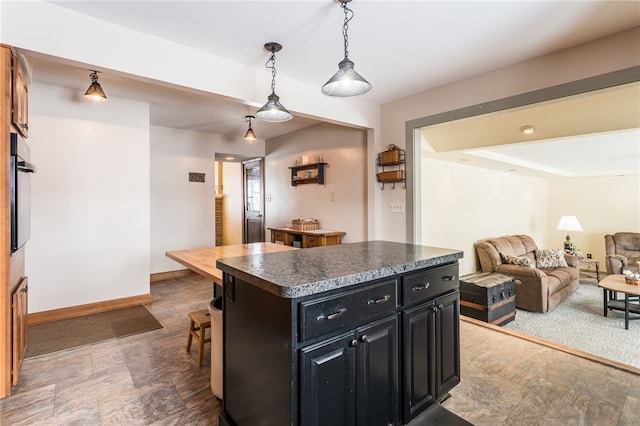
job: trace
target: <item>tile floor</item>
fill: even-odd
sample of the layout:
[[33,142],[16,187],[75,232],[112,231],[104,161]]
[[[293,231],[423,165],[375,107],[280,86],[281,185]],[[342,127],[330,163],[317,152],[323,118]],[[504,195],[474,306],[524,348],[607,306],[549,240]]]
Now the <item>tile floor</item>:
[[[0,400],[0,425],[218,425],[217,415],[222,405],[210,391],[210,351],[206,349],[204,365],[199,369],[195,364],[197,350],[194,344],[190,354],[185,351],[188,326],[187,312],[205,308],[211,297],[211,283],[197,276],[159,282],[151,285],[154,302],[149,308],[165,328],[158,330],[26,360],[22,369],[22,378],[10,397]],[[461,345],[462,381],[442,405],[476,425],[636,425],[640,423],[640,375],[622,371],[463,321]]]

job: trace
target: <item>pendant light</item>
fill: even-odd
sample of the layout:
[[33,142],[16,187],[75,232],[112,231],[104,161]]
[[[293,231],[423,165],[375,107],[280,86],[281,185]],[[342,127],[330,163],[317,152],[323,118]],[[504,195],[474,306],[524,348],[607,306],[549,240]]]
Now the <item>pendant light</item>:
[[372,88],[371,84],[354,70],[354,63],[348,57],[348,24],[354,15],[353,11],[348,8],[346,4],[352,0],[339,0],[344,11],[344,21],[342,30],[344,42],[344,59],[338,63],[339,70],[321,89],[325,95],[337,97],[345,97],[361,95],[367,92]]
[[266,68],[270,68],[272,71],[271,93],[268,97],[267,103],[255,113],[255,117],[268,122],[282,122],[290,120],[294,117],[292,115],[279,101],[279,97],[275,94],[275,78],[276,74],[275,61],[275,53],[281,50],[282,46],[278,43],[272,42],[268,42],[263,46],[266,50],[271,52],[271,55],[266,64],[265,63]]
[[249,124],[248,130],[246,132],[243,139],[247,140],[252,141],[256,140],[256,136],[251,126],[251,120],[255,118],[254,116],[245,116],[245,122],[246,120]]
[[93,70],[90,76],[92,82],[87,90],[84,95],[85,98],[100,101],[106,101],[107,98],[99,83],[98,82],[98,78],[97,71]]

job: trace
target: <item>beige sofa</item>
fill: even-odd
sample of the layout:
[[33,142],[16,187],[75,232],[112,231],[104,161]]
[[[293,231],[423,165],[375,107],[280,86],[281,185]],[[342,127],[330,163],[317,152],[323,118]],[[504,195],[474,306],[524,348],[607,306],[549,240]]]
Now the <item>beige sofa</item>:
[[640,262],[640,233],[626,232],[620,232],[613,234],[608,234],[604,236],[606,257],[606,266],[608,274],[622,274],[624,270],[629,270],[636,273],[640,271],[640,265],[637,263]]
[[[474,244],[482,272],[497,272],[514,277],[519,282],[516,286],[516,306],[522,309],[539,312],[547,312],[551,310],[571,294],[579,288],[579,262],[575,256],[563,253],[567,267],[542,268],[537,267],[536,257],[537,245],[531,237],[526,235],[512,235],[478,241]],[[526,257],[534,267],[503,263],[503,258],[502,254],[515,257]]]

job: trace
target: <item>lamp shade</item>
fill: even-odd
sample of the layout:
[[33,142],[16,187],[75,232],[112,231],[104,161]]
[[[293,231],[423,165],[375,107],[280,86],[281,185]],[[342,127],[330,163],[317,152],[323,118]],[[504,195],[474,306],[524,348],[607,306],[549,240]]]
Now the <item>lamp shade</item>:
[[279,98],[273,91],[268,97],[268,101],[263,107],[256,111],[255,116],[260,119],[264,121],[271,122],[282,122],[290,120],[293,118],[292,114],[279,102]]
[[250,141],[256,140],[256,137],[255,133],[252,128],[249,128],[246,132],[244,136],[244,139],[247,140],[252,140]]
[[105,94],[98,81],[98,76],[96,71],[93,71],[90,75],[92,82],[87,90],[84,95],[85,98],[93,100],[102,101],[108,100]]
[[576,216],[562,216],[557,226],[557,230],[568,231],[573,231],[582,232],[583,230]]
[[347,97],[360,95],[367,92],[372,88],[371,84],[355,71],[354,64],[349,58],[345,58],[340,62],[338,71],[321,89],[325,95],[337,97]]

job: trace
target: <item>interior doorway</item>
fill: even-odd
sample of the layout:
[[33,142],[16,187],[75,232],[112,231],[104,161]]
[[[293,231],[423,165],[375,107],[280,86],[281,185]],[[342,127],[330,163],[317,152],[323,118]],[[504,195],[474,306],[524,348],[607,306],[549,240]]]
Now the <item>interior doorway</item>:
[[242,163],[243,167],[243,197],[244,203],[243,226],[243,243],[265,242],[264,215],[264,158],[257,158]]

